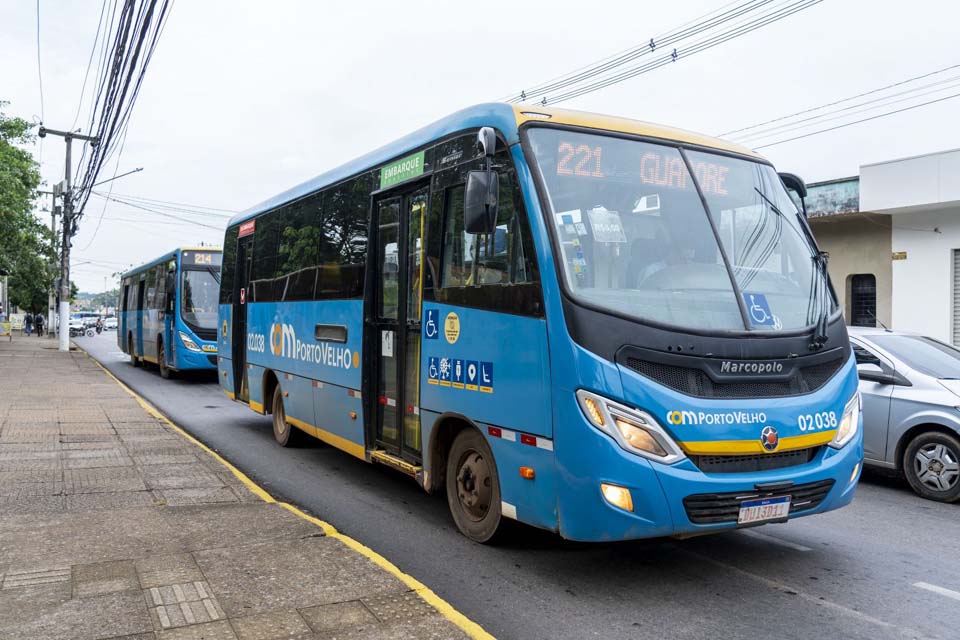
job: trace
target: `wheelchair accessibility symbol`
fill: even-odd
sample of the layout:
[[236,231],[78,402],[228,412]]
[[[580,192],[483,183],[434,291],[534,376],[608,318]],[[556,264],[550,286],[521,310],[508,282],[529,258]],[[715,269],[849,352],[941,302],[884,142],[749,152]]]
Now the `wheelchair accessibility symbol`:
[[439,336],[439,309],[426,309],[426,317],[423,324],[424,330],[424,339],[437,339]]
[[780,319],[773,315],[766,298],[764,294],[744,292],[743,296],[749,318],[751,322],[754,326],[765,326],[779,329],[781,325]]

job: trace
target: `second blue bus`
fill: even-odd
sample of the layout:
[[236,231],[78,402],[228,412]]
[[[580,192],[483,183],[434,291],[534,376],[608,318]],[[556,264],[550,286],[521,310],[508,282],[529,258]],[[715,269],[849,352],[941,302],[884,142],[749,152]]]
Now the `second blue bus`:
[[202,247],[182,247],[121,275],[117,342],[122,351],[128,354],[135,367],[147,362],[157,365],[161,376],[168,379],[173,372],[191,370],[215,370],[217,365],[217,311],[222,250]]

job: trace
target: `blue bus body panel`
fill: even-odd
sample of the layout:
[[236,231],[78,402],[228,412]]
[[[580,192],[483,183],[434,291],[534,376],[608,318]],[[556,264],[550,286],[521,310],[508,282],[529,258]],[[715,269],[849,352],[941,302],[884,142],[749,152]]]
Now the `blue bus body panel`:
[[[459,413],[475,421],[551,438],[549,357],[545,320],[426,302],[423,307],[421,359],[421,407],[438,413],[449,412]],[[452,343],[443,329],[450,315],[455,315],[459,323],[459,335]],[[430,336],[434,322],[437,330]]]

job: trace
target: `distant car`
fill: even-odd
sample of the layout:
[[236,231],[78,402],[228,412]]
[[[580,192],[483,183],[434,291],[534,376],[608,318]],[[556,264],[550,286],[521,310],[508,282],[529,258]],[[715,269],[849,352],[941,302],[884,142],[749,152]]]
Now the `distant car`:
[[71,315],[69,319],[69,332],[70,336],[79,336],[84,334],[87,325],[85,319],[77,315]]
[[109,330],[116,330],[118,327],[117,317],[109,316],[104,321],[104,329]]
[[929,337],[879,329],[850,327],[850,337],[856,359],[863,407],[865,465],[894,470],[902,474],[916,493],[931,500],[953,502],[960,500],[960,350]]

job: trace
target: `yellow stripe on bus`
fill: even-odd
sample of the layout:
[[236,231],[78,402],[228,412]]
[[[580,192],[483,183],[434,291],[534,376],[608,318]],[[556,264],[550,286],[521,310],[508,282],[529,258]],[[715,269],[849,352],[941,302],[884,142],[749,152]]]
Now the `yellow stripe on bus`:
[[287,416],[286,418],[288,422],[305,432],[328,444],[346,452],[362,460],[366,461],[366,450],[364,446],[351,441],[347,439],[319,428],[306,422]]
[[685,453],[695,455],[710,455],[768,453],[774,453],[806,448],[826,444],[834,438],[836,430],[830,430],[816,433],[781,438],[777,448],[772,451],[766,450],[761,443],[759,437],[753,440],[690,441],[678,443]]

